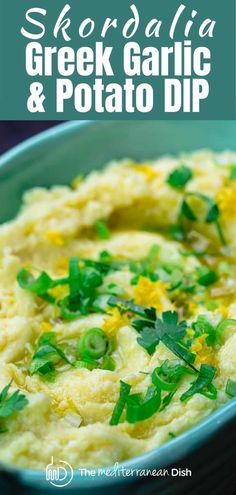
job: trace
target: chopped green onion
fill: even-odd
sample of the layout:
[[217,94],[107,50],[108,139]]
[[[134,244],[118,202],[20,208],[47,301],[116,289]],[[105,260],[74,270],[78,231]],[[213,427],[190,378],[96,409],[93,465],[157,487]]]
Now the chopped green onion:
[[160,410],[161,413],[170,403],[172,399],[177,391],[177,388],[175,388],[170,392],[163,398],[162,403]]
[[222,321],[221,321],[216,328],[216,337],[218,341],[221,341],[222,339],[222,335],[225,330],[229,327],[232,326],[236,326],[236,319],[227,319]]
[[206,340],[206,344],[211,345],[215,344],[217,337],[216,331],[214,327],[210,322],[207,316],[205,315],[198,315],[197,319],[196,321],[192,323],[192,326],[195,331],[195,338],[200,336],[203,334],[207,334]]
[[85,368],[91,370],[98,368],[99,366],[97,362],[97,361],[90,359],[92,360],[88,360],[89,359],[85,360],[77,360],[75,364],[75,367],[78,368]]
[[216,373],[216,368],[206,364],[202,364],[196,381],[192,383],[191,387],[185,393],[181,395],[180,400],[184,401],[188,399],[197,393],[204,395],[211,399],[215,399],[217,395],[217,389],[212,385],[212,381]]
[[182,225],[178,225],[172,225],[168,230],[168,232],[171,238],[177,240],[177,241],[181,241],[185,240],[186,236],[185,230],[184,229]]
[[162,390],[168,391],[172,391],[176,387],[176,383],[174,382],[168,381],[161,378],[160,373],[158,368],[157,368],[153,371],[152,376],[152,381],[155,386]]
[[63,300],[59,301],[58,305],[61,311],[61,317],[65,320],[72,321],[76,319],[82,315],[83,314],[87,315],[87,311],[83,311],[82,307],[76,310],[72,310],[70,306],[71,301],[69,296],[66,296]]
[[170,335],[167,334],[167,333],[163,335],[161,339],[162,341],[169,349],[172,352],[186,363],[193,369],[195,370],[196,369],[192,366],[196,358],[196,354],[193,353],[188,350],[182,343],[178,342]]
[[127,402],[128,397],[132,386],[122,381],[120,381],[120,393],[119,398],[114,408],[112,416],[109,424],[113,426],[118,424],[120,420],[122,413]]
[[195,250],[189,251],[185,251],[179,250],[180,254],[184,257],[188,257],[192,256],[201,257],[205,256],[208,253],[205,251],[199,251]]
[[77,257],[71,257],[69,261],[69,281],[70,297],[72,298],[78,296],[78,294],[80,283],[80,278],[79,261]]
[[124,308],[131,311],[136,314],[142,316],[146,316],[145,312],[145,308],[142,307],[124,299],[111,296],[108,301],[108,305],[112,306],[113,307],[119,306],[122,308]]
[[70,290],[70,294],[58,303],[61,309],[61,313],[62,317],[66,319],[71,320],[75,319],[82,315],[86,315],[92,310],[93,302],[97,296],[96,289],[102,284],[103,280],[101,273],[94,269],[89,267],[85,267],[78,272],[78,269],[76,267],[76,258],[73,259],[73,264],[70,265],[70,274],[69,279],[72,279],[70,287],[73,291]]
[[108,240],[110,237],[110,232],[105,222],[101,220],[98,220],[95,225],[96,230],[98,237],[102,240]]
[[226,389],[225,390],[227,394],[231,397],[236,397],[236,381],[234,381],[230,379],[229,378],[226,385]]
[[232,164],[234,165],[231,165],[230,170],[230,180],[236,180],[236,164]]
[[[75,319],[82,315],[87,315],[93,308],[93,302],[97,296],[96,289],[102,284],[104,272],[103,269],[99,270],[93,267],[93,263],[97,266],[94,261],[91,266],[86,266],[86,262],[82,268],[79,267],[79,260],[76,256],[69,260],[69,272],[68,277],[59,279],[53,280],[43,271],[36,280],[32,275],[30,271],[24,268],[18,272],[17,279],[20,287],[33,293],[50,303],[55,304],[61,309],[61,315],[64,319],[71,320]],[[61,300],[57,300],[47,291],[59,285],[69,285],[69,294]]]
[[[183,365],[181,361],[166,360],[162,365],[154,369],[152,376],[152,383],[157,387],[162,390],[167,391],[176,391],[176,386],[177,384],[185,374],[194,374],[196,372]],[[167,395],[164,401],[170,403],[172,396],[167,399]]]
[[93,328],[89,330],[79,338],[77,349],[81,359],[97,359],[103,357],[106,353],[108,349],[108,339],[105,333],[102,329],[98,328]]
[[109,356],[105,356],[103,359],[102,364],[101,362],[100,368],[105,370],[114,371],[116,366],[115,363],[115,361]]
[[32,361],[29,367],[29,371],[31,375],[38,373],[45,376],[45,378],[50,379],[54,378],[55,374],[55,365],[61,360],[65,361],[68,364],[72,365],[71,361],[67,357],[63,351],[56,345],[56,340],[54,332],[45,332],[40,338],[37,345],[37,348],[33,356]]
[[126,418],[129,423],[134,423],[148,419],[152,416],[159,410],[161,402],[161,397],[160,390],[152,386],[148,388],[145,398],[143,398],[142,394],[132,394],[127,397],[127,405]]
[[18,272],[17,276],[17,280],[21,288],[26,290],[52,303],[55,302],[55,298],[49,294],[48,295],[48,290],[53,288],[59,285],[63,285],[68,283],[68,278],[64,278],[56,280],[51,279],[46,272],[42,272],[37,279],[34,278],[30,271],[24,268]]

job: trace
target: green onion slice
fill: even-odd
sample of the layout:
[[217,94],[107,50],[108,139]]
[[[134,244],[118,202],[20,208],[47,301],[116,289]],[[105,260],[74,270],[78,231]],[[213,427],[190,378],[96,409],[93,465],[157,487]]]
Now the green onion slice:
[[233,379],[228,379],[226,386],[226,389],[225,390],[227,394],[231,397],[236,397],[236,381],[232,380]]
[[95,223],[96,232],[98,236],[101,240],[108,240],[110,237],[110,232],[105,221],[99,220]]
[[89,330],[79,338],[77,349],[81,359],[85,359],[89,358],[98,359],[104,356],[108,349],[108,339],[105,333],[102,329],[98,328],[93,328]]
[[143,398],[142,394],[132,394],[127,397],[127,407],[126,418],[129,423],[134,423],[145,420],[149,418],[155,414],[159,410],[161,403],[161,395],[160,391],[156,387],[150,386],[147,391],[146,396]]
[[197,378],[195,382],[191,386],[185,393],[181,395],[180,400],[184,401],[188,399],[197,393],[199,393],[211,399],[215,399],[217,395],[216,389],[211,383],[216,373],[216,368],[206,364],[202,364]]
[[109,424],[113,426],[118,424],[120,420],[122,413],[127,402],[128,397],[132,386],[122,381],[120,381],[120,395],[118,400],[114,408],[112,416]]

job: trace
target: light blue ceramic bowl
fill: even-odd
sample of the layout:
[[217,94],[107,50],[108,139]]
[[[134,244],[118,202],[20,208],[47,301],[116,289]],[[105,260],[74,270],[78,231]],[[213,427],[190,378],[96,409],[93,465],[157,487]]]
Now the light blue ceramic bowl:
[[[167,153],[178,153],[203,148],[210,148],[217,151],[236,148],[236,122],[162,121],[110,121],[106,122],[77,122],[60,125],[27,141],[6,153],[0,159],[0,195],[1,199],[0,222],[4,222],[15,215],[19,207],[23,191],[34,186],[46,186],[69,183],[78,174],[87,173],[93,169],[102,167],[108,160],[129,157],[139,160],[151,159]],[[185,456],[214,436],[221,427],[236,417],[236,401],[232,400],[194,428],[153,451],[123,463],[127,469],[157,469],[170,465]],[[137,477],[108,477],[104,476],[84,477],[75,471],[72,482],[62,490],[64,494],[78,493],[87,495],[105,493],[110,494],[123,493],[133,489],[132,485],[137,483]],[[30,489],[26,491],[32,495],[39,491],[46,494],[59,489],[54,487],[45,479],[45,471],[19,470],[13,472],[24,486]],[[135,493],[148,493],[148,489],[138,488]],[[158,490],[158,479],[156,486]]]

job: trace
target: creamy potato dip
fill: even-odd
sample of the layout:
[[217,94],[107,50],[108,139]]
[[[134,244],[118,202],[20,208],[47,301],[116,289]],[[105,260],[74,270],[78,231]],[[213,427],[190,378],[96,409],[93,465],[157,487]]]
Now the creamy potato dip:
[[197,424],[236,394],[236,335],[235,331],[236,305],[235,293],[236,273],[236,153],[215,154],[203,151],[177,158],[165,157],[151,163],[113,162],[102,171],[95,171],[85,178],[78,177],[70,187],[55,186],[50,189],[36,188],[25,193],[23,205],[16,219],[0,227],[0,358],[1,362],[0,391],[6,390],[0,395],[0,461],[25,468],[44,469],[51,459],[68,461],[73,468],[112,465],[156,448]]

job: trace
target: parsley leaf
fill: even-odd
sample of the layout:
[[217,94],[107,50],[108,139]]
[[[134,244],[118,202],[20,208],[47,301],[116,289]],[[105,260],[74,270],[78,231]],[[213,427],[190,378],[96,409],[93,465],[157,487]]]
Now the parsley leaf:
[[138,343],[147,350],[149,354],[153,354],[160,340],[179,358],[185,361],[190,367],[196,371],[193,365],[196,355],[189,351],[182,342],[177,342],[177,340],[183,339],[185,335],[187,327],[187,323],[184,321],[178,323],[178,315],[176,311],[167,311],[162,313],[162,320],[156,316],[156,312],[154,308],[146,309],[139,305],[134,304],[121,298],[115,298],[113,297],[108,300],[108,304],[112,306],[120,305],[136,314],[140,315],[143,319],[141,320],[134,320],[132,326],[139,332]]
[[189,192],[185,194],[182,202],[180,212],[180,220],[183,216],[190,221],[194,222],[198,220],[196,213],[190,205],[188,200],[192,197],[197,198],[205,203],[207,207],[207,211],[204,220],[207,223],[214,223],[216,227],[217,232],[219,236],[220,241],[224,246],[227,245],[220,223],[219,219],[220,215],[220,211],[218,206],[213,199],[206,195],[198,192]]
[[155,327],[161,339],[165,333],[172,336],[176,339],[182,339],[185,335],[187,327],[187,325],[186,321],[182,321],[178,324],[178,313],[175,311],[166,311],[162,313],[162,320],[159,318],[157,318],[155,323]]
[[[28,403],[28,399],[24,396],[26,395],[21,394],[19,389],[15,391],[12,395],[8,396],[8,395],[12,382],[11,382],[5,387],[4,387],[0,394],[0,420],[5,420],[6,418],[10,418],[14,413],[18,412],[24,408]],[[8,430],[7,429],[4,422],[2,423],[0,428],[0,432],[4,432]]]
[[218,281],[218,277],[215,271],[212,270],[207,267],[203,266],[204,267],[197,268],[198,278],[198,283],[201,285],[206,287],[211,285]]
[[158,336],[155,328],[149,327],[144,327],[140,332],[140,337],[136,338],[139,345],[146,349],[149,354],[152,355],[155,351],[157,345],[159,344],[160,340]]
[[188,167],[184,165],[183,165],[171,172],[167,179],[167,183],[172,187],[177,189],[181,189],[192,179],[193,175],[192,170]]

